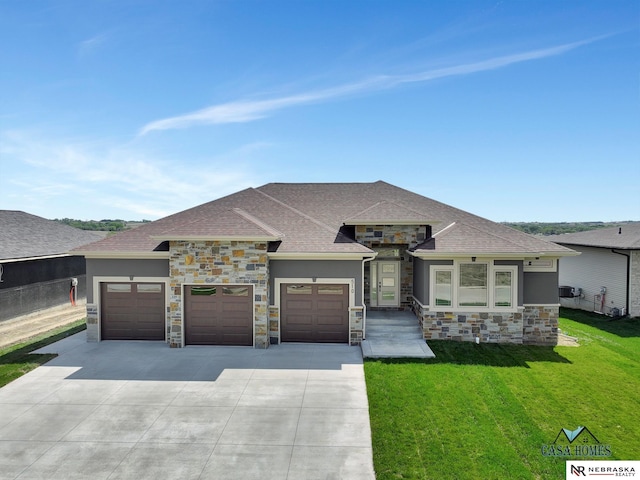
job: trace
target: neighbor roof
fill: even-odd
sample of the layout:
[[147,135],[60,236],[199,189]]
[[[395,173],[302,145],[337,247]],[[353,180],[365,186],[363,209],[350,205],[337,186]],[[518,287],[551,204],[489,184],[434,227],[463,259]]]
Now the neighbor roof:
[[546,237],[550,240],[559,244],[590,246],[597,247],[623,249],[640,249],[640,223],[629,223],[616,227],[599,229],[573,233],[554,235]]
[[349,254],[365,256],[373,252],[349,237],[347,225],[400,225],[404,224],[431,225],[434,237],[429,244],[418,246],[415,250],[416,254],[504,253],[521,255],[572,254],[570,249],[521,232],[381,181],[371,183],[273,183],[245,190],[118,234],[77,250],[87,255],[152,255],[163,247],[160,242],[168,240],[211,239],[266,239],[277,242],[277,254]]
[[72,249],[95,241],[104,237],[94,232],[85,231],[50,220],[20,211],[0,210],[0,260],[13,260],[36,257],[52,256],[66,254]]

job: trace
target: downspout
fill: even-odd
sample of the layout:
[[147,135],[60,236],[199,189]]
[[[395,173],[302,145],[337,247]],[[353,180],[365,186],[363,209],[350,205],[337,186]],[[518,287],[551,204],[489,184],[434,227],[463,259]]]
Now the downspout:
[[377,255],[377,252],[373,257],[363,258],[362,262],[361,281],[361,297],[363,309],[363,341],[366,337],[366,315],[365,292],[365,284],[364,279],[365,263],[371,261],[375,259]]
[[631,258],[629,253],[625,253],[619,252],[612,248],[611,251],[612,253],[624,256],[627,258],[627,262],[626,283],[625,314],[629,316],[629,307],[630,285],[630,276],[631,262]]

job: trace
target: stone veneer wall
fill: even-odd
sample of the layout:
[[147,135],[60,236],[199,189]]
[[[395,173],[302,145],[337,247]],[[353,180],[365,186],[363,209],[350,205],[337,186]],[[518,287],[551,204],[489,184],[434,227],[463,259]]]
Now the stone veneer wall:
[[254,315],[254,344],[256,348],[267,348],[269,343],[268,322],[268,269],[267,244],[263,242],[229,241],[170,241],[170,274],[169,309],[167,323],[169,344],[173,347],[182,347],[183,307],[183,284],[253,284],[255,310]]
[[349,312],[349,341],[350,345],[360,345],[363,339],[363,313],[364,309],[361,305],[356,307],[350,307]]
[[87,303],[86,306],[87,341],[90,342],[99,342],[100,334],[98,322],[98,308],[97,304],[91,304]]
[[[400,248],[401,264],[401,282],[400,291],[401,307],[410,308],[411,306],[413,291],[413,265],[411,257],[405,254],[405,249],[414,247],[425,240],[425,234],[424,227],[412,225],[384,225],[370,226],[358,225],[356,229],[355,237],[357,242],[373,249],[377,246],[388,247],[396,247]],[[369,280],[370,272],[369,268],[370,264],[367,264],[364,281],[366,286],[365,291],[365,303],[369,305]]]
[[523,312],[480,312],[476,313],[436,312],[430,311],[424,306],[414,301],[413,309],[420,321],[425,340],[440,339],[475,342],[477,336],[482,343],[508,343],[519,344],[556,345],[558,332],[558,322],[559,306],[525,306]]
[[534,345],[556,345],[558,340],[558,328],[559,306],[547,306],[525,305],[525,309],[523,313],[523,343]]
[[356,225],[355,237],[357,242],[370,247],[373,245],[386,245],[407,244],[411,248],[424,241],[425,237],[424,227],[407,225],[384,225],[370,226]]
[[636,250],[634,251],[630,251],[631,261],[629,280],[630,284],[629,291],[629,300],[628,298],[629,308],[628,315],[632,317],[640,317],[640,250]]

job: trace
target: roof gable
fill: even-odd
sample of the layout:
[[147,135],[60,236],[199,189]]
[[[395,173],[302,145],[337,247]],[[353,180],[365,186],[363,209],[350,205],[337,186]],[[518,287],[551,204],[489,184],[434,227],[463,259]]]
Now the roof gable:
[[346,225],[423,225],[441,223],[437,220],[410,208],[388,200],[382,200],[360,212],[345,219],[343,223]]

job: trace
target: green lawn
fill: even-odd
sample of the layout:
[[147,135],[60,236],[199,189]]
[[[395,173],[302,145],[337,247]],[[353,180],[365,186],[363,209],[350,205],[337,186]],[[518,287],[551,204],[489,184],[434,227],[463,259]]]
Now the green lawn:
[[1,387],[30,371],[56,357],[56,354],[32,354],[33,351],[85,329],[85,320],[83,319],[66,326],[62,327],[41,335],[23,343],[0,349],[0,387]]
[[571,310],[561,310],[560,327],[564,332],[579,339],[580,347],[544,347],[428,341],[437,358],[430,360],[382,360],[365,362],[365,372],[370,406],[375,471],[378,479],[565,479],[565,458],[542,456],[542,446],[552,443],[562,428],[573,430],[585,425],[600,443],[610,445],[612,454],[609,460],[634,460],[640,458],[640,319],[613,319]]

